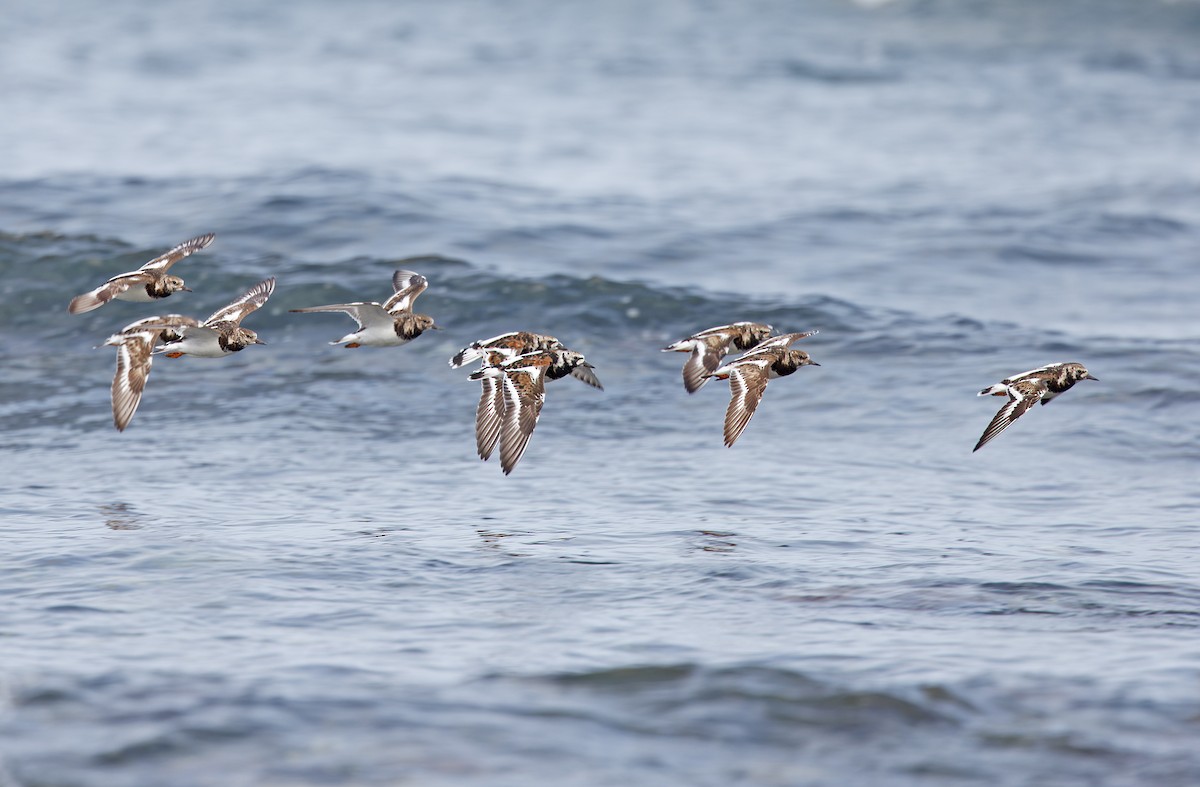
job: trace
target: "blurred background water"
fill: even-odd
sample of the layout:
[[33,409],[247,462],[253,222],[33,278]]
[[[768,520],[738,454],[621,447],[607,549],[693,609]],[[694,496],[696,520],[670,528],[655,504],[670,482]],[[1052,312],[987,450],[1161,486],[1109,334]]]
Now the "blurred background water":
[[[1191,785],[1200,782],[1200,573],[1197,569],[1200,240],[1200,4],[1149,0],[810,2],[180,2],[11,2],[0,27],[0,470],[0,785]],[[538,431],[512,477],[474,457],[473,416],[478,387],[445,363],[466,342],[517,328],[552,333],[593,361],[607,390],[554,382]],[[93,348],[126,323],[163,310],[205,316],[268,274],[280,280],[274,297],[245,322],[269,343],[224,359],[160,359],[131,428],[115,432],[108,403],[113,352]],[[723,385],[685,395],[678,356],[658,349],[698,329],[742,318],[821,333],[803,345],[821,365],[774,382],[735,448],[722,448]],[[405,264],[431,280],[418,305],[446,328],[398,349],[349,351],[326,345],[352,327],[344,315],[287,315],[287,308],[388,296],[391,271]],[[999,404],[973,394],[1007,375],[1057,360],[1083,361],[1098,377],[1028,415],[977,455],[969,451]],[[208,230],[217,242],[175,268],[194,290],[153,306],[118,302],[80,317],[65,314],[69,298]]]

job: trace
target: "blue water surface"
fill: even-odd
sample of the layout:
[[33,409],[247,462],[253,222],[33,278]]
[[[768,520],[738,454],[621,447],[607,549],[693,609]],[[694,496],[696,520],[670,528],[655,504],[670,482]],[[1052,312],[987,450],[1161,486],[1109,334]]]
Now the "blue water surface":
[[[0,787],[215,785],[1191,785],[1200,782],[1200,573],[1197,569],[1200,249],[1200,4],[1146,0],[653,3],[115,2],[16,2],[0,27],[0,472]],[[469,341],[520,328],[554,334],[593,362],[606,390],[555,381],[529,449],[511,477],[474,456],[475,384],[446,360]],[[158,311],[205,316],[268,275],[279,280],[270,302],[245,320],[268,344],[223,359],[159,358],[134,423],[120,434],[110,420],[111,332]],[[735,447],[722,447],[723,382],[688,397],[668,342],[735,319],[821,333],[802,344],[820,364],[774,382]],[[344,315],[291,315],[288,308],[387,297],[394,269],[411,266],[431,281],[417,305],[443,327],[399,349],[329,347],[352,326]],[[216,243],[175,267],[193,290],[156,305],[117,302],[79,317],[65,313],[71,297],[209,230]],[[974,393],[1014,372],[1069,359],[1099,377],[1032,411],[978,454],[970,451],[1000,402]]]

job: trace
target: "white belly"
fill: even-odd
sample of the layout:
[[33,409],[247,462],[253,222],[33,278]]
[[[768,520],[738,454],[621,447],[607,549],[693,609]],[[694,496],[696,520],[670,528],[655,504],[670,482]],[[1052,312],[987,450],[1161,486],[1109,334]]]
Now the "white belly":
[[376,347],[397,346],[406,344],[409,340],[403,338],[398,335],[393,327],[389,324],[369,327],[344,337],[333,344],[347,344],[356,343],[363,346],[372,346]]
[[215,335],[203,335],[189,336],[178,342],[166,345],[165,352],[170,353],[180,352],[193,356],[214,358],[230,354],[222,349]]
[[115,296],[117,299],[130,302],[146,303],[158,300],[149,295],[144,285],[140,285],[130,288]]

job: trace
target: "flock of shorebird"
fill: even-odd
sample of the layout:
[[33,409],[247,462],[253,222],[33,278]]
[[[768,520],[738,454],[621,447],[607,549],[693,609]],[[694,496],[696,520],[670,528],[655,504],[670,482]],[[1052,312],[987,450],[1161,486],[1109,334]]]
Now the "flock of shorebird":
[[[603,391],[592,365],[553,336],[517,331],[470,343],[449,361],[455,369],[479,360],[482,365],[468,377],[483,384],[476,414],[477,455],[488,460],[498,446],[502,472],[510,474],[526,449],[545,402],[545,382],[570,376]],[[177,314],[147,317],[129,325],[103,343],[117,348],[116,371],[112,385],[112,410],[116,429],[123,431],[130,423],[143,395],[154,355],[220,357],[262,342],[254,331],[240,326],[243,319],[265,303],[275,288],[275,278],[267,278],[203,321]],[[750,321],[706,329],[665,347],[663,351],[691,353],[683,368],[684,388],[694,394],[711,379],[729,380],[731,396],[724,422],[724,445],[732,446],[751,419],[770,379],[791,375],[802,366],[819,366],[805,351],[790,349],[793,343],[817,333],[812,331],[772,335],[773,327]],[[356,321],[357,330],[332,343],[350,348],[400,346],[437,327],[430,316],[413,312],[414,301],[429,286],[426,277],[412,271],[397,270],[392,277],[393,293],[385,302],[358,302],[293,309],[297,313],[344,312]],[[211,233],[188,240],[133,271],[115,276],[99,287],[73,299],[67,309],[72,315],[92,311],[115,299],[144,303],[157,301],[179,291],[190,291],[181,278],[168,274],[173,264],[209,246],[216,237]],[[978,393],[1009,398],[990,422],[974,449],[978,450],[1039,401],[1044,405],[1082,379],[1096,380],[1082,364],[1065,361],[1011,376]],[[740,357],[721,365],[731,347],[744,351]]]

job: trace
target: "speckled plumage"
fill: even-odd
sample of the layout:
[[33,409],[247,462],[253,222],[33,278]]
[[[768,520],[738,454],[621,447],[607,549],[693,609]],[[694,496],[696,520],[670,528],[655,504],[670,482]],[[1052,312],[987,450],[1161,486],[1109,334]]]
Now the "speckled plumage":
[[717,368],[731,346],[741,350],[750,350],[768,338],[772,329],[770,325],[751,322],[739,322],[728,325],[719,326],[704,330],[664,347],[662,352],[687,352],[692,353],[682,370],[685,389],[690,393],[694,393],[702,387]]
[[790,375],[803,366],[809,365],[820,366],[803,351],[789,349],[790,344],[815,332],[805,332],[780,335],[767,340],[737,359],[713,371],[709,376],[718,379],[729,379],[731,395],[724,422],[724,445],[731,447],[745,428],[759,405],[769,380]]
[[473,342],[453,356],[449,362],[452,368],[459,368],[476,360],[485,360],[492,355],[499,354],[505,358],[541,350],[562,349],[564,346],[556,337],[524,331],[516,331]]
[[1046,404],[1081,380],[1096,380],[1081,363],[1073,362],[1060,362],[1041,367],[1006,378],[1000,382],[980,391],[979,396],[1008,396],[1009,400],[996,414],[973,449],[976,451],[1006,429],[1037,402]]
[[103,285],[93,290],[75,297],[68,306],[68,313],[73,314],[85,313],[94,310],[115,299],[137,302],[149,302],[167,297],[176,291],[190,291],[185,285],[183,279],[167,274],[172,265],[195,252],[207,247],[216,237],[210,233],[188,240],[146,263],[135,271],[120,274],[110,279]]
[[503,357],[503,353],[495,353],[488,357],[501,362],[486,364],[469,378],[482,381],[485,387],[477,409],[476,432],[479,456],[486,461],[499,441],[502,471],[507,475],[512,472],[525,450],[539,418],[544,401],[546,381],[573,376],[603,390],[583,354],[564,348],[546,350],[538,350],[511,357]]
[[153,349],[156,343],[175,340],[181,336],[179,329],[186,326],[197,326],[200,322],[194,318],[176,314],[170,314],[142,319],[127,326],[106,340],[105,345],[117,347],[116,369],[111,389],[111,396],[114,424],[118,431],[124,431],[131,421],[139,405],[147,383],[152,363]]
[[[473,342],[454,355],[448,363],[455,369],[477,360],[482,362],[481,368],[472,374],[470,379],[482,381],[482,391],[476,410],[476,429],[477,453],[483,461],[489,459],[500,439],[505,407],[503,363],[528,353],[567,351],[562,342],[553,336],[522,331],[516,331]],[[570,376],[603,391],[603,387],[589,363],[571,363],[562,355],[557,355],[558,362],[550,362],[544,375],[548,381]]]

